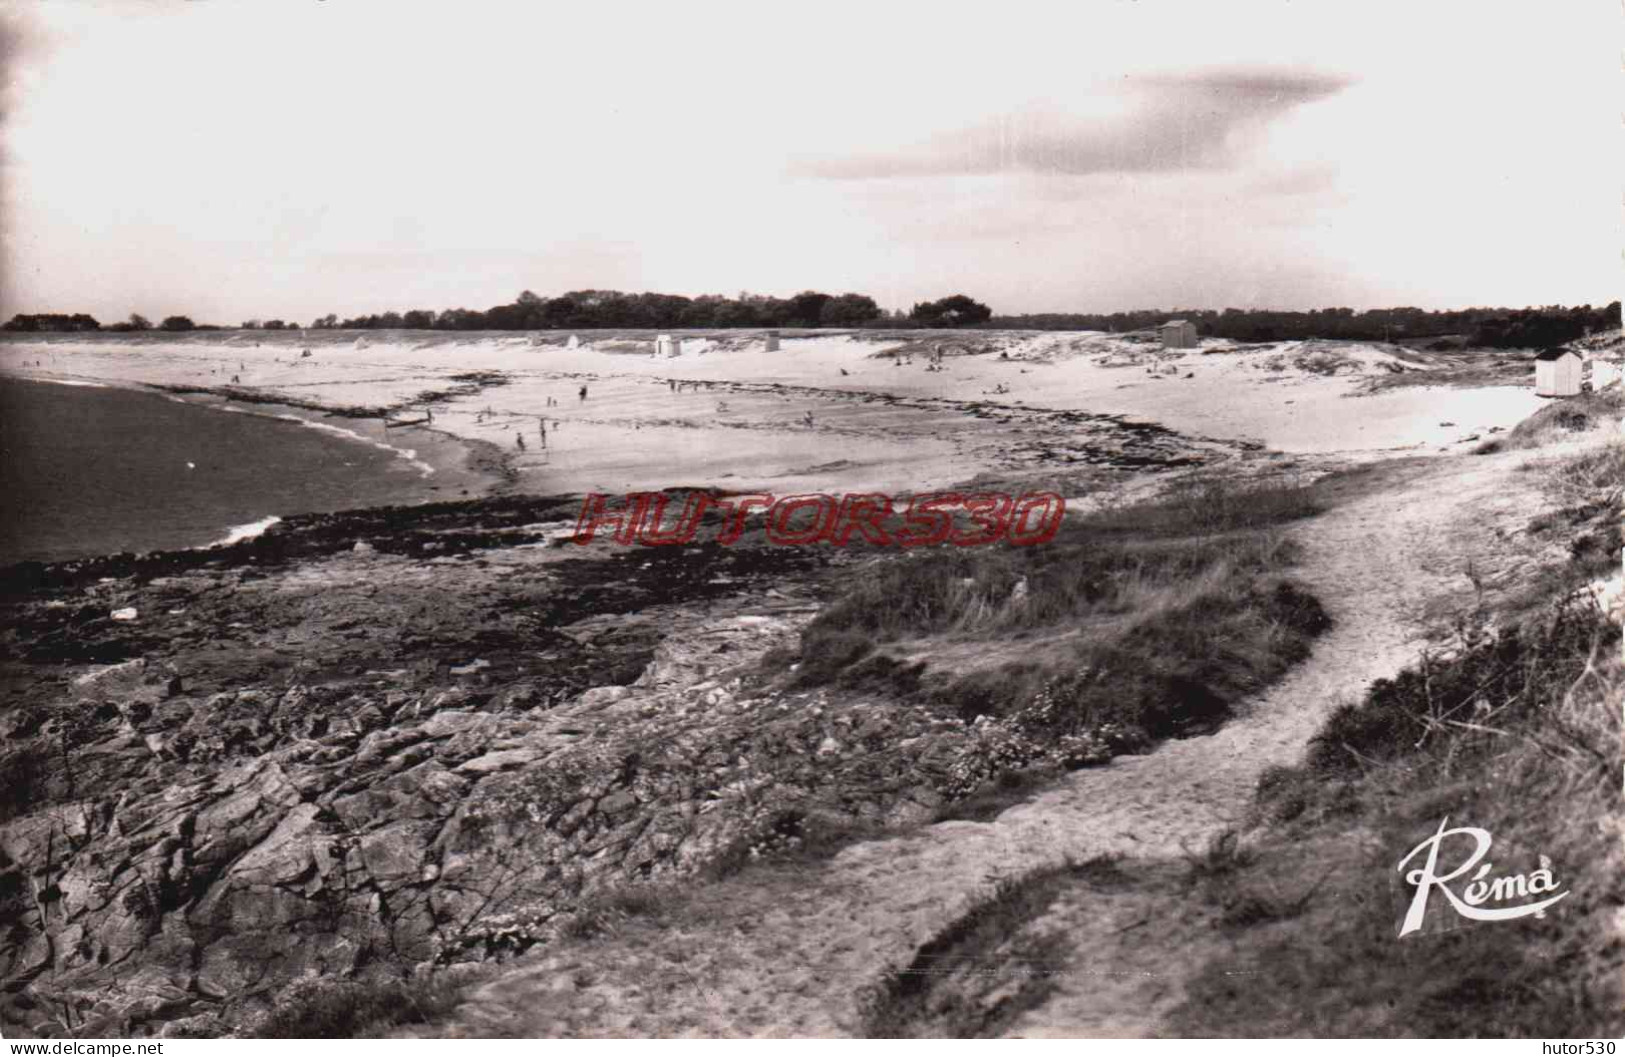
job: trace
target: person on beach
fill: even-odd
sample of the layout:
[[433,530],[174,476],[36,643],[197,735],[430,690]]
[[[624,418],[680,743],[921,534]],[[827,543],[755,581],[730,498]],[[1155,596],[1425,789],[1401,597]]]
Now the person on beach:
[[518,450],[522,452],[526,450],[526,446],[524,441],[523,434],[516,434],[516,445]]
[[669,387],[671,392],[675,393],[677,390],[677,383],[675,379],[669,379]]
[[545,419],[539,419],[539,426],[540,446],[545,449],[547,446],[547,427]]
[[588,393],[588,388],[584,383],[579,390],[579,398],[582,403],[587,399]]

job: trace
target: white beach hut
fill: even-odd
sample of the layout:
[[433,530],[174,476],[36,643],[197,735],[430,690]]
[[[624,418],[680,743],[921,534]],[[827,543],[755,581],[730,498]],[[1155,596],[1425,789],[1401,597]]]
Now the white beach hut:
[[1197,326],[1188,320],[1173,320],[1165,323],[1160,327],[1161,340],[1164,348],[1195,348],[1198,344]]
[[776,330],[768,330],[765,335],[765,351],[770,352],[779,351],[780,347],[780,333]]
[[1536,392],[1538,396],[1561,397],[1578,395],[1581,391],[1584,358],[1573,350],[1565,349],[1549,349],[1539,354],[1536,360]]
[[668,334],[660,334],[656,342],[656,353],[663,356],[676,357],[681,355],[681,341]]

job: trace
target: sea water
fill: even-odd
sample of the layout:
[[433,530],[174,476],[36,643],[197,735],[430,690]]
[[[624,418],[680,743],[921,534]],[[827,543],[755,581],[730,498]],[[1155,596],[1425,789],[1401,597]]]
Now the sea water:
[[395,449],[345,430],[343,420],[309,424],[291,416],[197,404],[162,394],[100,386],[0,379],[0,565],[28,559],[55,560],[112,553],[197,547],[252,536],[286,515],[432,499],[432,468],[410,451]]

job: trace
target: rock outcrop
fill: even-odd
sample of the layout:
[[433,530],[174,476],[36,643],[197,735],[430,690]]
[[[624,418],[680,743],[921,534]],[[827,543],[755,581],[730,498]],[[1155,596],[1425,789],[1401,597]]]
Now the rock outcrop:
[[[590,550],[481,535],[476,547],[441,526],[431,548],[386,538],[345,542],[278,563],[248,544],[210,565],[155,560],[119,576],[33,575],[8,595],[0,760],[0,1024],[8,1035],[224,1034],[245,1028],[295,981],[501,957],[541,942],[598,890],[736,865],[847,828],[882,828],[930,816],[953,790],[984,731],[855,695],[773,691],[756,672],[766,650],[789,644],[816,607],[805,574],[826,560],[802,549]],[[106,614],[132,604],[140,618],[114,623]]]

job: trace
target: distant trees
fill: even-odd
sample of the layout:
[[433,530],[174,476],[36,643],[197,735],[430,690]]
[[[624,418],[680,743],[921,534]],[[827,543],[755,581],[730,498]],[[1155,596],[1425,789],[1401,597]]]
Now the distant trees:
[[803,291],[789,299],[785,309],[786,323],[793,323],[803,326],[819,326],[824,306],[832,300],[831,295],[813,291]]
[[96,331],[102,329],[98,321],[88,314],[78,313],[71,315],[46,313],[48,314],[19,314],[15,316],[3,326],[3,330],[27,332],[51,331],[58,332]]
[[313,328],[501,330],[624,328],[655,329],[754,327],[995,327],[1022,329],[1128,331],[1151,328],[1174,317],[1194,321],[1203,335],[1258,342],[1314,337],[1355,340],[1391,340],[1456,334],[1476,345],[1495,347],[1547,347],[1605,327],[1620,327],[1619,302],[1601,308],[1550,306],[1524,309],[1482,308],[1437,312],[1410,307],[1356,311],[1346,306],[1300,312],[1252,309],[1135,311],[1106,314],[1074,313],[994,317],[989,306],[961,293],[915,304],[907,315],[895,310],[889,317],[870,296],[857,293],[834,295],[807,289],[786,299],[755,294],[684,296],[585,289],[546,298],[526,289],[512,302],[481,311],[459,307],[437,312],[425,309],[358,316],[342,320],[332,313],[313,322]]
[[[1479,347],[1542,348],[1560,345],[1589,333],[1621,327],[1620,301],[1602,307],[1553,305],[1515,309],[1485,307],[1443,311],[1403,307],[1358,311],[1344,306],[1298,312],[1239,308],[1148,310],[1104,314],[1062,313],[993,317],[990,307],[962,294],[916,303],[906,317],[900,309],[887,315],[870,296],[852,292],[836,295],[808,289],[786,299],[756,294],[684,296],[586,289],[547,298],[525,289],[513,302],[482,311],[466,309],[392,311],[343,319],[332,313],[312,320],[312,329],[355,328],[361,329],[512,330],[617,328],[663,329],[755,327],[993,327],[1015,329],[1128,331],[1150,329],[1174,317],[1193,321],[1202,335],[1246,342],[1264,342],[1312,338],[1387,341],[1445,338]],[[90,314],[18,314],[0,328],[6,331],[148,331],[154,325],[139,313],[105,328]],[[159,329],[171,332],[219,329],[177,314],[163,319]],[[242,324],[245,329],[300,329],[295,322],[249,319]]]
[[151,330],[153,325],[147,318],[137,313],[132,313],[126,321],[110,325],[106,329],[113,332],[123,332],[146,331]]
[[990,322],[993,326],[1016,329],[1128,331],[1153,328],[1170,319],[1181,318],[1195,322],[1202,335],[1246,342],[1266,342],[1319,338],[1345,340],[1391,341],[1452,336],[1472,346],[1500,348],[1540,348],[1571,341],[1591,331],[1621,327],[1620,301],[1602,307],[1557,305],[1519,309],[1488,308],[1436,311],[1405,307],[1358,311],[1345,307],[1296,311],[1227,308],[1221,311],[1180,309],[1093,314],[1050,314],[995,317]]
[[909,317],[918,325],[932,327],[974,325],[987,322],[993,314],[989,307],[962,294],[957,294],[932,302],[915,303]]
[[848,293],[830,299],[824,303],[820,311],[819,322],[826,326],[853,326],[877,320],[882,317],[882,312],[874,300],[866,295]]
[[437,312],[424,309],[357,316],[341,320],[332,314],[313,321],[315,329],[334,327],[369,329],[401,327],[412,329],[479,330],[588,329],[606,327],[652,329],[669,328],[860,326],[885,318],[874,298],[856,293],[833,295],[809,289],[786,299],[743,293],[734,298],[719,295],[681,296],[648,292],[633,294],[609,290],[586,289],[545,298],[525,289],[513,302],[478,311],[459,307]]

